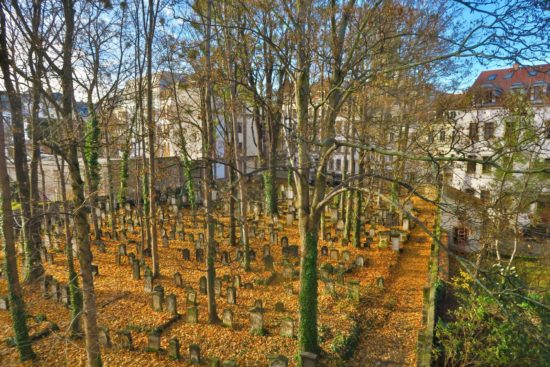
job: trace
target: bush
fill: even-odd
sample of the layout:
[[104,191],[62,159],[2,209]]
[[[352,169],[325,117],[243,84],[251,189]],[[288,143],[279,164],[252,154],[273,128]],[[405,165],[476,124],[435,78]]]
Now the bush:
[[514,274],[507,274],[498,268],[494,268],[484,280],[485,290],[464,273],[453,280],[452,287],[460,306],[450,312],[452,321],[447,323],[439,322],[436,328],[436,335],[440,348],[436,353],[442,355],[445,365],[450,367],[481,366],[489,366],[511,367],[520,366],[541,367],[550,365],[550,351],[548,322],[549,318],[548,308],[540,305],[537,297],[523,294],[519,278]]

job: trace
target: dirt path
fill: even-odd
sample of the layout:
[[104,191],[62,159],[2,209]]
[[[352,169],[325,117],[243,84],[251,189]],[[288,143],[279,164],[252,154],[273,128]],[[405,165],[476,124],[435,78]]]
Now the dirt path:
[[[370,296],[362,303],[361,320],[363,331],[354,356],[349,363],[350,367],[372,367],[381,366],[389,367],[406,366],[416,366],[416,347],[418,332],[422,322],[423,289],[426,285],[430,247],[430,240],[417,225],[412,231],[410,240],[406,243],[397,263],[385,283],[385,290]],[[419,218],[433,229],[433,216],[429,207],[420,207]]]

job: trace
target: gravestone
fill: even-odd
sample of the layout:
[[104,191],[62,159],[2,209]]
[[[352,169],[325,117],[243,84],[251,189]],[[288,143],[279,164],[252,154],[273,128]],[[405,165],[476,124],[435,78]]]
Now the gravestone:
[[365,258],[362,256],[358,256],[355,261],[355,265],[358,267],[364,267],[365,265]]
[[233,281],[233,286],[236,288],[240,288],[242,286],[241,277],[241,276],[237,274],[237,275],[234,276]]
[[118,254],[122,255],[123,256],[127,256],[127,251],[126,244],[119,244]]
[[283,312],[285,311],[284,304],[281,302],[276,302],[274,308],[275,311],[278,312]]
[[281,239],[281,247],[285,247],[288,246],[288,238],[285,236],[284,235]]
[[60,300],[65,306],[69,306],[70,304],[70,299],[69,286],[67,285],[61,285],[60,288]]
[[316,362],[318,357],[317,354],[312,353],[308,352],[301,352],[300,356],[301,358],[301,366],[304,367],[316,367]]
[[335,295],[336,293],[335,289],[335,285],[333,281],[326,281],[325,284],[325,293],[331,295]]
[[162,238],[163,247],[168,248],[169,246],[169,240],[167,236],[165,234]]
[[194,364],[199,365],[201,362],[200,347],[196,344],[191,344],[189,347],[189,359],[191,364]]
[[238,367],[238,365],[236,361],[232,360],[226,360],[222,362],[222,367]]
[[272,271],[274,270],[273,263],[273,258],[271,255],[267,255],[263,257],[264,270],[267,271]]
[[187,305],[190,305],[195,306],[197,303],[196,292],[192,289],[188,289],[187,291],[186,302],[187,300]]
[[148,268],[147,267],[144,273],[144,288],[145,292],[150,293],[153,291],[153,278],[152,271]]
[[174,282],[177,287],[183,287],[183,280],[181,274],[178,272],[177,271],[174,275]]
[[338,220],[336,225],[336,229],[339,231],[343,231],[345,225],[343,220]]
[[378,288],[383,289],[384,287],[384,278],[382,277],[378,277],[376,280],[376,284]]
[[163,310],[163,305],[164,301],[163,297],[164,297],[163,293],[155,290],[155,291],[152,292],[152,306],[153,310],[159,312]]
[[171,294],[166,297],[167,309],[167,310],[171,315],[175,315],[174,316],[178,314],[177,309],[177,302],[176,295],[172,294]]
[[330,259],[332,260],[334,260],[338,261],[339,259],[339,253],[337,249],[331,249],[330,252]]
[[179,340],[175,337],[174,337],[169,340],[168,351],[168,356],[173,360],[177,360],[181,359],[180,350],[180,345]]
[[133,278],[134,280],[138,280],[141,279],[140,270],[140,266],[139,262],[134,260],[132,266],[132,272]]
[[103,326],[98,328],[98,339],[100,346],[107,347],[111,347],[111,341],[108,328]]
[[195,252],[196,261],[199,262],[203,262],[204,260],[204,250],[202,249],[196,249]]
[[360,283],[357,281],[353,280],[349,282],[348,283],[348,294],[349,298],[357,303],[360,299]]
[[186,248],[184,249],[182,249],[182,256],[183,260],[188,261],[190,260],[190,250]]
[[252,307],[256,308],[257,307],[262,310],[264,310],[263,305],[263,301],[259,299],[257,299],[256,301],[255,299],[254,306]]
[[191,306],[187,308],[186,319],[187,322],[193,324],[199,323],[198,322],[198,308],[195,306]]
[[292,213],[288,213],[286,216],[286,224],[287,226],[291,226],[293,224],[294,218],[294,214]]
[[237,304],[237,300],[236,289],[233,287],[227,287],[226,293],[227,301],[228,304]]
[[233,312],[229,309],[224,309],[222,317],[222,322],[223,326],[230,328],[233,328]]
[[128,256],[128,264],[132,265],[135,261],[135,256],[137,256],[133,253],[129,253]]
[[59,283],[56,279],[52,279],[51,283],[50,284],[50,297],[55,301],[59,301],[60,297],[60,288]]
[[119,330],[121,331],[117,331],[116,336],[117,334],[117,345],[121,348],[129,350],[133,350],[133,348],[131,332],[126,330]]
[[205,276],[201,276],[199,282],[199,292],[202,294],[207,294],[207,279]]
[[270,247],[269,245],[265,245],[263,248],[263,255],[264,257],[270,255],[271,255]]
[[271,357],[269,361],[269,367],[287,367],[288,365],[288,358],[287,358],[284,356],[280,355],[276,355],[276,356]]
[[214,293],[216,297],[219,297],[221,295],[222,289],[222,280],[218,278],[217,277],[214,281]]
[[222,256],[222,264],[225,265],[229,265],[230,261],[230,257],[228,252],[227,251],[223,251]]
[[122,255],[121,255],[117,253],[116,255],[115,253],[115,263],[118,267],[119,266],[122,264],[121,258],[122,260]]
[[9,302],[7,297],[0,297],[0,310],[9,310]]
[[293,319],[288,317],[289,318],[284,318],[281,320],[280,329],[280,336],[285,337],[293,338],[295,333],[295,323]]
[[264,328],[263,311],[260,307],[255,307],[251,309],[250,308],[249,312],[251,328],[250,329],[251,333],[255,335],[263,335],[265,332]]
[[328,247],[326,246],[322,246],[321,251],[321,256],[328,256]]
[[148,340],[147,351],[152,352],[158,352],[160,349],[160,336],[157,332],[153,332],[148,334]]
[[342,252],[342,260],[345,262],[349,262],[350,260],[351,255],[349,251],[348,252],[347,250]]

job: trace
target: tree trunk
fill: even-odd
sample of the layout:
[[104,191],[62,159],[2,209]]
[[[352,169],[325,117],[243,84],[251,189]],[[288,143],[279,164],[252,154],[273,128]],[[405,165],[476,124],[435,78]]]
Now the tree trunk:
[[150,230],[153,278],[157,278],[160,276],[156,220],[156,196],[155,181],[156,177],[155,156],[155,145],[156,125],[153,116],[153,96],[152,73],[152,46],[155,29],[155,21],[156,17],[153,0],[149,0],[148,6],[149,16],[148,14],[149,23],[146,41],[146,56],[147,60],[146,71],[147,93],[147,120],[148,128],[149,162],[149,218]]
[[82,337],[81,317],[82,309],[82,294],[79,287],[77,274],[74,265],[74,260],[69,218],[69,213],[70,207],[67,200],[65,174],[64,173],[64,161],[59,162],[57,155],[54,156],[59,174],[63,207],[63,212],[65,232],[65,251],[67,258],[69,295],[70,297],[71,321],[70,328],[71,338]]
[[[0,67],[2,71],[4,85],[7,93],[10,106],[12,130],[14,149],[14,160],[15,172],[18,185],[18,194],[21,207],[21,212],[22,232],[24,240],[25,264],[24,272],[26,280],[30,282],[36,281],[41,277],[44,272],[40,257],[39,249],[40,241],[36,234],[36,226],[34,226],[35,233],[31,236],[32,219],[30,190],[26,146],[22,108],[21,96],[16,90],[12,80],[11,72],[11,68],[9,63],[10,57],[8,53],[5,26],[2,30],[0,50]],[[5,23],[5,18],[1,20]]]
[[[89,367],[102,367],[102,362],[98,340],[97,313],[92,271],[92,254],[89,241],[89,226],[87,218],[84,190],[84,184],[81,177],[78,156],[78,146],[77,141],[73,140],[67,149],[65,159],[68,164],[73,194],[74,210],[73,214],[74,224],[78,246],[78,257],[80,265],[80,273],[82,278],[84,319],[87,361]],[[73,110],[74,93],[72,75],[73,77],[72,57],[74,42],[74,4],[72,0],[63,0],[63,7],[65,22],[65,31],[63,47],[63,62],[61,80],[61,84],[63,92],[62,99],[62,111],[67,133],[74,134]]]
[[[2,223],[2,230],[5,262],[4,264],[8,285],[8,294],[10,310],[15,339],[15,343],[17,347],[21,361],[33,359],[36,357],[33,350],[27,327],[25,307],[17,269],[17,264],[14,233],[14,222],[11,204],[11,194],[5,154],[5,145],[4,122],[0,111],[0,180],[1,190],[2,212],[0,212],[0,219]],[[5,41],[5,20],[3,11],[0,7],[1,36]],[[4,47],[5,43],[0,47]]]

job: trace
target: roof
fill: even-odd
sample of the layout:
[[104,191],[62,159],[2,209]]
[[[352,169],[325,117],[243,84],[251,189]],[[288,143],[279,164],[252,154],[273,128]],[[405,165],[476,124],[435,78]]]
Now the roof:
[[519,66],[503,69],[489,70],[481,72],[472,86],[474,89],[491,87],[490,88],[499,89],[504,92],[508,92],[510,89],[518,87],[528,87],[537,84],[550,84],[550,64],[543,64],[545,65],[525,66]]

